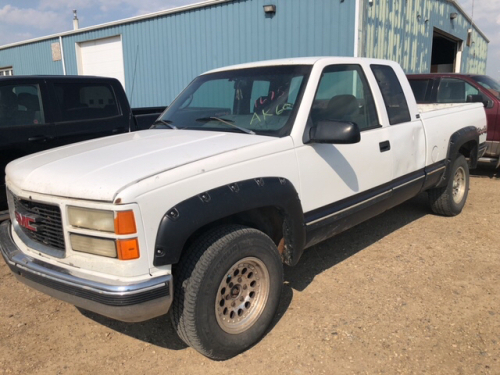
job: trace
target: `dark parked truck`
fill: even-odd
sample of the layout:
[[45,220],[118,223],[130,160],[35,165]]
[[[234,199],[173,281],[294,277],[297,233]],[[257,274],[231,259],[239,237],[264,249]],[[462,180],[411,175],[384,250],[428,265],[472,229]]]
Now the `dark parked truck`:
[[497,169],[500,165],[500,83],[488,76],[482,75],[442,73],[434,73],[432,74],[422,74],[408,75],[408,79],[414,93],[417,103],[453,103],[482,102],[485,108],[487,119],[487,139],[484,150],[480,150],[481,161],[495,165]]
[[40,151],[84,140],[148,128],[165,108],[154,108],[138,109],[137,117],[130,106],[122,86],[118,80],[111,78],[79,76],[15,76],[0,78],[0,169],[1,173],[0,192],[0,212],[7,207],[3,172],[7,163],[17,158]]
[[57,298],[109,317],[130,322],[149,319],[170,312],[173,325],[183,341],[211,359],[227,359],[251,347],[265,334],[278,308],[283,282],[283,264],[296,265],[307,248],[427,190],[432,211],[449,217],[461,213],[469,192],[469,167],[475,167],[479,148],[485,141],[486,117],[481,103],[417,106],[406,77],[397,63],[379,60],[355,58],[317,58],[313,57],[238,65],[209,72],[196,78],[162,115],[153,129],[94,140],[32,155],[11,162],[6,169],[10,219],[0,226],[0,251],[18,280]]

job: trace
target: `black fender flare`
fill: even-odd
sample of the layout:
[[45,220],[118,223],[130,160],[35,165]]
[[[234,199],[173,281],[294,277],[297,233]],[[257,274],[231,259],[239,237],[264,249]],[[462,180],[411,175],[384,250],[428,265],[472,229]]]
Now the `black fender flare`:
[[461,147],[468,142],[472,141],[476,141],[476,146],[473,151],[475,150],[476,156],[472,155],[472,150],[471,153],[471,161],[473,168],[477,162],[477,156],[479,141],[479,130],[474,126],[469,126],[461,129],[457,131],[451,135],[448,148],[447,157],[445,161],[446,168],[444,173],[441,179],[435,187],[445,187],[448,181],[451,176],[451,166],[458,156]]
[[282,255],[285,264],[293,265],[297,263],[304,249],[306,236],[303,211],[298,194],[292,183],[288,179],[277,177],[263,177],[235,182],[206,191],[180,202],[166,212],[159,225],[156,239],[153,265],[158,266],[178,263],[186,243],[193,233],[204,226],[227,217],[250,210],[266,207],[276,207],[284,217],[283,234],[285,241],[285,249]]

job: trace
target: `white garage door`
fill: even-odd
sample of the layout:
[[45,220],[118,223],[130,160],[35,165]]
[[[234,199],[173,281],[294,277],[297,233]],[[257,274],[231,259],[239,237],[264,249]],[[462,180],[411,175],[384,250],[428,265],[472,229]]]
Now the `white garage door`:
[[108,38],[79,43],[77,49],[78,69],[79,75],[89,75],[111,77],[118,79],[125,89],[125,78],[124,71],[123,54],[121,36],[116,36]]

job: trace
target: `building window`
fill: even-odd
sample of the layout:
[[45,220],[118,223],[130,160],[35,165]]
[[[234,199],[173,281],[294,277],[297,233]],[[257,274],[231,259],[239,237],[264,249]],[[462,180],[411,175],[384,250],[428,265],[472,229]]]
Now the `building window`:
[[11,67],[2,67],[4,68],[0,68],[0,76],[12,76],[13,74],[13,68]]

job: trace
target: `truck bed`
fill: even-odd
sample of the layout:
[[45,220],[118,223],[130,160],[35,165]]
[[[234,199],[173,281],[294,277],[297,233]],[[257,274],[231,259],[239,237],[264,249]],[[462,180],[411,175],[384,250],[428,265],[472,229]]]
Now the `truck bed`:
[[442,103],[436,104],[438,103],[433,103],[431,104],[419,104],[417,105],[419,113],[425,113],[451,108],[457,109],[460,107],[465,107],[464,109],[469,107],[472,105],[478,105],[478,103]]

